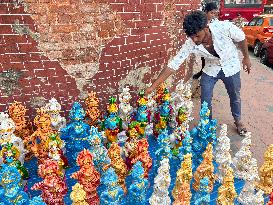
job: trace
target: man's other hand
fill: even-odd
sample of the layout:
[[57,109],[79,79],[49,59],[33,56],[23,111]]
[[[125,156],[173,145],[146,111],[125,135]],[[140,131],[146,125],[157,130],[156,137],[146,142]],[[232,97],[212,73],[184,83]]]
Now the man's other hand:
[[147,96],[153,92],[155,90],[151,87],[148,87],[145,91],[145,95]]
[[251,70],[251,65],[250,58],[248,57],[244,57],[242,61],[244,71],[248,73],[249,74]]

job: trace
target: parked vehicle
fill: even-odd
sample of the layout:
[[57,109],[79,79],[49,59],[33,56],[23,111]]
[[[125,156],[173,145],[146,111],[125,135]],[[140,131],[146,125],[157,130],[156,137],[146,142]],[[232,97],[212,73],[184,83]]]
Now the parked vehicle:
[[247,23],[248,22],[254,17],[263,13],[264,10],[264,6],[267,2],[267,0],[255,0],[251,1],[247,0],[218,0],[220,1],[219,12],[219,19],[222,20],[228,20],[233,21],[234,19],[238,17],[238,13],[240,14],[242,18],[246,19]]
[[273,37],[271,38],[263,44],[262,49],[261,47],[260,58],[261,63],[266,64],[264,65],[272,64],[273,66]]
[[243,30],[246,36],[246,38],[247,42],[250,47],[254,48],[254,52],[253,50],[255,56],[259,56],[263,43],[273,37],[273,14],[264,14],[253,18],[248,24],[248,25],[243,27]]

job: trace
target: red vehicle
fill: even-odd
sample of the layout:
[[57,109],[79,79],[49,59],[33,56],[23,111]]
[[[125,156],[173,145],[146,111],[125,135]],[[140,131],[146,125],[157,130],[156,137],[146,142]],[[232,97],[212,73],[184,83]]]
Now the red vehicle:
[[265,6],[267,0],[220,0],[219,19],[222,20],[233,20],[237,18],[237,14],[240,13],[241,17],[245,18],[247,23],[248,22],[255,16],[262,14],[264,10],[264,4]]
[[262,47],[261,50],[260,54],[261,60],[262,63],[266,65],[271,64],[273,65],[273,36],[272,38],[265,42]]

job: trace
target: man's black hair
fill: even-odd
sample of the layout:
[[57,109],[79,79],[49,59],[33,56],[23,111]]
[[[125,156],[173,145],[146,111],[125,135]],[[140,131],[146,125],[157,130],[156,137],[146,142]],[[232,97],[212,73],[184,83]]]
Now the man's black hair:
[[201,11],[193,11],[185,16],[183,24],[183,28],[187,36],[191,36],[196,34],[200,31],[204,29],[207,25],[207,18],[206,13],[205,13]]
[[213,10],[217,10],[218,8],[216,3],[214,2],[208,2],[210,3],[206,3],[203,9],[203,11],[207,13],[208,12],[212,11]]

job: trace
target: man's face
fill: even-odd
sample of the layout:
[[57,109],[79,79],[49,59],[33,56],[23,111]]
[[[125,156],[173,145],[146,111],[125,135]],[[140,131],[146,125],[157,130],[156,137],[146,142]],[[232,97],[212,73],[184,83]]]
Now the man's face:
[[199,45],[203,43],[206,37],[206,33],[204,28],[203,30],[199,31],[197,34],[190,36],[190,37],[196,45]]

